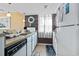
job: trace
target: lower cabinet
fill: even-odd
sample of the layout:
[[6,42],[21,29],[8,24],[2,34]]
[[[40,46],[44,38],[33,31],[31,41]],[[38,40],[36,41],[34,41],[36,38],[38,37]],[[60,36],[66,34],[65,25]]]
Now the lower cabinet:
[[32,47],[32,52],[34,50],[35,46],[34,47],[35,42],[34,35],[32,35],[31,43]]
[[13,55],[14,56],[26,56],[27,51],[26,50],[26,46],[27,48],[26,43],[20,50]]
[[32,52],[32,48],[31,41],[31,36],[27,37],[27,56],[31,56]]
[[0,56],[4,56],[4,44],[5,46],[4,41],[4,37],[0,37]]
[[37,33],[36,32],[31,35],[32,36],[27,37],[27,56],[31,56],[36,46],[37,42]]
[[34,36],[35,41],[34,46],[38,45],[37,44],[37,33],[35,33],[35,38]]

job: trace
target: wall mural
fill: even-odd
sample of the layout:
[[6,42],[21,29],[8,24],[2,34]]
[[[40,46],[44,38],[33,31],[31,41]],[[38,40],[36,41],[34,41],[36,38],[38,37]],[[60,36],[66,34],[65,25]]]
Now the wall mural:
[[10,17],[0,17],[0,29],[9,29],[10,27]]

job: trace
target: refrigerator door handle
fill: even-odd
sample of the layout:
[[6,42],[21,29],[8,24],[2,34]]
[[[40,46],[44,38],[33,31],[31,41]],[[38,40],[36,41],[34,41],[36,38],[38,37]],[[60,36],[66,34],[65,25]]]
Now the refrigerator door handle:
[[72,24],[70,25],[59,26],[56,26],[56,28],[65,27],[76,26],[78,24],[74,25],[76,24]]

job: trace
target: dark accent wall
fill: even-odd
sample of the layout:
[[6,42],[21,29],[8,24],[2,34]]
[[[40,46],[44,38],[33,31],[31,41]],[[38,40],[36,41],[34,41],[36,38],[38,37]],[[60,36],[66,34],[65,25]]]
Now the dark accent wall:
[[[28,27],[35,27],[37,31],[38,29],[38,15],[26,15],[25,18],[25,26]],[[33,22],[31,26],[30,25],[28,21],[28,18],[31,16],[35,18],[34,24]]]

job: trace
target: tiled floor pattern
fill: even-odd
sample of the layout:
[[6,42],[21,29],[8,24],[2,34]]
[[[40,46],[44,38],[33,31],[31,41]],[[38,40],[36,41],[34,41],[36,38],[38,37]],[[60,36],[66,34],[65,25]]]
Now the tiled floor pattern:
[[36,47],[34,53],[33,51],[33,56],[47,56],[46,47],[46,45],[52,45],[50,44],[46,44],[38,43]]

